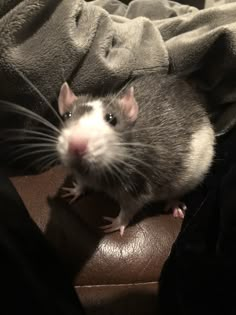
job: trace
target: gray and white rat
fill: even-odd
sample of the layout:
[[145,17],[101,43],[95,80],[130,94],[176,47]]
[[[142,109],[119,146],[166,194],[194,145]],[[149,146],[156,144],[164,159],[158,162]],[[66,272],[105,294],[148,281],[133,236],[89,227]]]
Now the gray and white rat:
[[100,97],[94,97],[87,95],[76,96],[66,82],[62,85],[58,100],[59,112],[65,119],[65,123],[58,138],[57,149],[61,162],[74,174],[76,180],[73,188],[63,188],[66,192],[65,196],[71,196],[73,202],[87,188],[103,191],[116,200],[120,206],[120,214],[115,218],[105,217],[111,223],[103,227],[105,232],[120,230],[121,235],[135,214],[149,202],[158,201],[167,201],[167,208],[171,207],[175,216],[182,216],[181,204],[178,199],[194,188],[201,182],[211,166],[214,155],[214,132],[204,107],[204,98],[185,80],[172,75],[151,74],[135,79],[117,94],[111,94]]

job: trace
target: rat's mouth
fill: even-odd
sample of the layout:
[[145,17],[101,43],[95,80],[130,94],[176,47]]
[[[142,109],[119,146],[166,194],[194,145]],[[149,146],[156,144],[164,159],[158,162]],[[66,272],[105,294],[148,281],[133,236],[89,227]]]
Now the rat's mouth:
[[100,159],[89,154],[86,154],[82,157],[74,156],[70,156],[69,162],[69,166],[76,170],[82,175],[87,175],[89,174],[94,176],[99,175],[101,176],[102,172],[103,174],[105,170],[106,169]]
[[69,163],[72,168],[77,170],[79,173],[84,174],[89,173],[90,170],[92,166],[90,162],[84,157],[72,156],[70,159]]

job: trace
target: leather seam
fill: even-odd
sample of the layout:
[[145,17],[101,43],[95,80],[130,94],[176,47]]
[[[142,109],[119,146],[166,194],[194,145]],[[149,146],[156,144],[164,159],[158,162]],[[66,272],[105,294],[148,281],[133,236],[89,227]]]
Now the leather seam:
[[116,284],[109,284],[93,285],[75,285],[75,288],[94,288],[98,287],[96,288],[105,287],[114,287],[131,286],[129,287],[135,286],[139,286],[151,284],[157,284],[160,282],[156,281],[152,281],[154,282],[148,282],[136,283],[132,283]]

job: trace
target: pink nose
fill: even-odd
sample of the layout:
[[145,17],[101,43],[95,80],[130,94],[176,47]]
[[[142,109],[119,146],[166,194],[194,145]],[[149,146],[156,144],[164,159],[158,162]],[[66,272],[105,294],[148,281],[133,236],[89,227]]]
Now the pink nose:
[[87,142],[85,140],[73,139],[69,142],[69,152],[73,154],[73,155],[82,156],[87,152]]

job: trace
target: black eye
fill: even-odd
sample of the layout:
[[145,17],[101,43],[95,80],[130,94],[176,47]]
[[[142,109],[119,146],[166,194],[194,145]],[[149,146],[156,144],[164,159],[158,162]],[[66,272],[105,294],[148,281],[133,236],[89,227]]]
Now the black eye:
[[66,120],[71,118],[72,114],[71,112],[65,112],[63,116],[63,119]]
[[107,113],[105,116],[105,120],[110,124],[113,126],[115,126],[117,123],[117,118],[111,113]]

